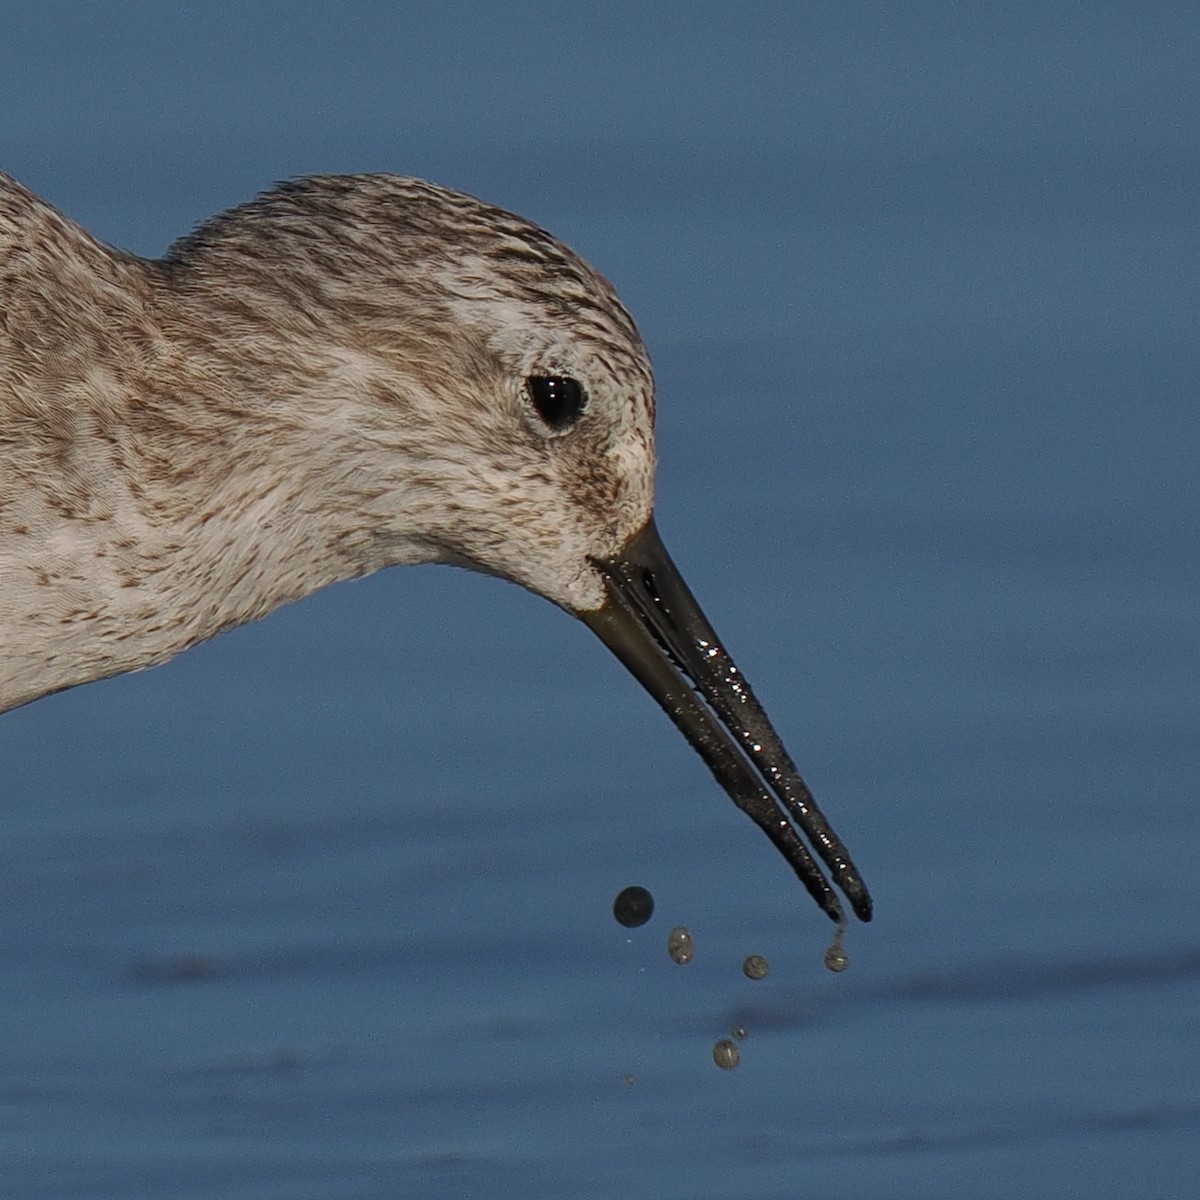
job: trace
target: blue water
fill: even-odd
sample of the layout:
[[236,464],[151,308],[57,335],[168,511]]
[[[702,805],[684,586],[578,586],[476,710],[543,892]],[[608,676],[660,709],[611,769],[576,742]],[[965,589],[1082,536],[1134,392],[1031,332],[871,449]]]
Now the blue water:
[[[1194,1196],[1200,1188],[1200,836],[1198,288],[1200,273],[1200,10],[1190,4],[605,6],[580,15],[562,6],[6,5],[0,51],[0,165],[111,242],[154,255],[201,217],[300,171],[374,169],[426,175],[527,214],[565,238],[613,279],[644,329],[660,387],[660,527],[686,575],[759,693],[874,890],[877,920],[850,932],[845,976],[820,967],[831,927],[638,687],[579,624],[511,586],[445,569],[402,570],[333,589],[151,671],[57,695],[0,718],[0,1197],[644,1197],[665,1198]],[[627,932],[611,920],[612,896],[633,881],[656,893],[655,921]],[[737,1071],[717,1071],[709,1047],[736,1022],[748,1029]],[[697,959],[679,968],[663,950],[673,923],[692,928]],[[750,984],[738,967],[751,950],[771,958],[770,977]]]

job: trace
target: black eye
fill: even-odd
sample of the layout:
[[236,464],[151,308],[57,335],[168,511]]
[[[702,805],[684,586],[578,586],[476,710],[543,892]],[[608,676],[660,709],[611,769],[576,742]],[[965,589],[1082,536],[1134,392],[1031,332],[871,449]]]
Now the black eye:
[[561,375],[545,376],[529,376],[526,385],[530,399],[543,421],[553,430],[561,432],[571,427],[580,417],[587,407],[588,397],[582,386],[573,378]]

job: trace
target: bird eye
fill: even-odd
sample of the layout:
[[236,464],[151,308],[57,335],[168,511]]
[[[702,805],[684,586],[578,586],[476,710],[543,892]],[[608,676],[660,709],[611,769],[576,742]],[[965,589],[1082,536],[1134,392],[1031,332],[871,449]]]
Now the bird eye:
[[587,407],[588,397],[582,386],[572,377],[559,375],[544,376],[534,375],[525,380],[529,397],[543,421],[554,431],[563,432],[575,424]]

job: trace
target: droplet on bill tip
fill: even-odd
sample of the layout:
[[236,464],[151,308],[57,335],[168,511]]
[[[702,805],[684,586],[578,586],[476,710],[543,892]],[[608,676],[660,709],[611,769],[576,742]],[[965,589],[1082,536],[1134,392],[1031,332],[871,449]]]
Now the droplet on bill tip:
[[824,964],[827,969],[837,974],[843,971],[849,966],[849,958],[843,948],[843,940],[846,929],[844,917],[838,924],[832,941],[824,955]]
[[685,926],[676,926],[670,931],[667,941],[668,954],[675,963],[682,965],[690,962],[694,954],[694,945],[692,936]]
[[613,914],[619,924],[627,928],[639,927],[649,922],[654,910],[654,899],[648,889],[640,886],[628,886],[618,893],[613,903]]

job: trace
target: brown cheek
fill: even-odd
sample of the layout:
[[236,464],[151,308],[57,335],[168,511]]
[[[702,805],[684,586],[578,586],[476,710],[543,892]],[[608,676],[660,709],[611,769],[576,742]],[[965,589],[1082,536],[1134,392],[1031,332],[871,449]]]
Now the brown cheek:
[[570,494],[578,508],[592,517],[611,538],[615,538],[621,522],[622,479],[616,469],[600,451],[574,456],[568,471],[564,472],[564,479],[569,480]]

